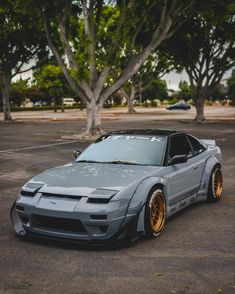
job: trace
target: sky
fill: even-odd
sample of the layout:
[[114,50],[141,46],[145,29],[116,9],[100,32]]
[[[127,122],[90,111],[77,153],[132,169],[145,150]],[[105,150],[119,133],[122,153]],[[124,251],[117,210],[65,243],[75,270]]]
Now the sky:
[[[167,81],[166,82],[168,87],[168,89],[178,90],[178,86],[180,81],[187,81],[189,84],[189,80],[185,71],[184,71],[181,73],[180,74],[173,71],[168,74],[164,75],[162,79]],[[223,77],[222,82],[224,84],[226,84],[226,80],[231,76],[232,70],[228,70]]]

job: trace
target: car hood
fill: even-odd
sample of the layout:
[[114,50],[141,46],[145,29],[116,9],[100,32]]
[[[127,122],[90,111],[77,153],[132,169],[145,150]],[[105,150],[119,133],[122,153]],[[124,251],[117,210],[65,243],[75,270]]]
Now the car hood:
[[117,164],[84,163],[75,162],[48,170],[35,177],[24,186],[26,188],[33,184],[40,185],[42,186],[39,192],[54,192],[71,193],[69,194],[77,193],[79,187],[79,194],[87,195],[87,192],[91,192],[98,188],[119,191],[123,188],[135,182],[157,173],[156,172],[161,168],[156,166],[144,166]]

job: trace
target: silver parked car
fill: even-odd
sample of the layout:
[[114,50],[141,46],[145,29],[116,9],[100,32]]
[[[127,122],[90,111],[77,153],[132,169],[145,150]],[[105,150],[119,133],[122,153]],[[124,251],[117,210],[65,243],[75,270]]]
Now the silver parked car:
[[184,208],[195,202],[208,200],[214,202],[220,199],[223,187],[223,181],[221,169],[221,152],[214,140],[200,140],[189,134],[168,130],[126,130],[124,131],[111,132],[102,136],[92,144],[83,152],[75,151],[76,160],[71,163],[48,170],[34,177],[23,186],[11,210],[11,218],[15,232],[21,237],[33,234],[49,237],[83,241],[103,242],[121,240],[127,238],[133,240],[142,233],[149,238],[159,235],[163,230],[167,218]]

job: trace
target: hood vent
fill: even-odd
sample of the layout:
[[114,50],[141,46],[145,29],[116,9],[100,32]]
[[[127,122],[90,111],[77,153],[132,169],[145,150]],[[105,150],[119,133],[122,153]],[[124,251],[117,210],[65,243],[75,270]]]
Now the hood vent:
[[43,191],[42,196],[47,197],[63,198],[67,198],[74,199],[78,200],[82,198],[82,196],[74,195],[61,194],[49,193],[44,192]]

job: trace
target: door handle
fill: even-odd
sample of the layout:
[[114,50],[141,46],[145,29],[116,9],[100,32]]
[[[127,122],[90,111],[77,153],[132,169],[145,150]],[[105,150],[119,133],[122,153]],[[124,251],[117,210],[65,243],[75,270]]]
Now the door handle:
[[199,167],[196,165],[194,165],[194,169],[197,169]]

